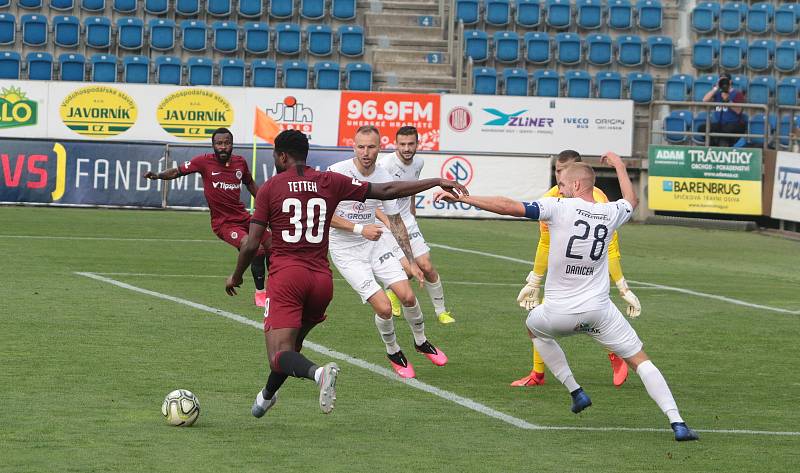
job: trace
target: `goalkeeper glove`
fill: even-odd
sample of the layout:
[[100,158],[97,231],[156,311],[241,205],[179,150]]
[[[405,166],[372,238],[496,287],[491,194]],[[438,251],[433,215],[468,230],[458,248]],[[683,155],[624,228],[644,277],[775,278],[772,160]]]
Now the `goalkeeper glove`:
[[616,284],[620,292],[621,297],[628,303],[627,312],[628,317],[635,318],[641,314],[641,303],[637,297],[629,288],[625,279],[621,278]]
[[536,307],[539,303],[539,293],[543,276],[538,275],[531,271],[526,278],[527,284],[522,289],[517,297],[517,301],[520,307],[529,311]]

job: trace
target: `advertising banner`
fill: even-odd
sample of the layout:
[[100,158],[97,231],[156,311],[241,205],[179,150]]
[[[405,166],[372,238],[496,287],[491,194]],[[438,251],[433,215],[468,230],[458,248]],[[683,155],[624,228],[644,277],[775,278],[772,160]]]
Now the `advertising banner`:
[[632,154],[633,133],[633,102],[626,100],[594,100],[538,97],[482,96],[466,95],[443,95],[441,99],[441,140],[439,149],[447,151],[530,154],[556,154],[565,149],[574,149],[583,155],[600,155],[611,149],[624,157]]
[[48,83],[40,81],[32,82],[4,81],[0,88],[0,136],[9,136],[25,138],[41,138],[47,136],[47,125]]
[[750,149],[667,146],[650,145],[649,150],[649,162],[648,197],[650,209],[657,210],[748,215],[762,215],[762,151],[758,149]]
[[[260,89],[248,88],[245,93],[245,109],[241,112],[244,114],[245,128],[249,130],[251,135],[254,127],[255,108],[262,110],[279,125],[282,130],[293,129],[300,130],[308,136],[311,145],[324,146],[336,146],[337,140],[340,100],[340,92],[300,89]],[[237,138],[236,142],[248,142],[252,141],[252,136],[246,139]]]
[[778,152],[775,170],[774,184],[772,198],[771,218],[800,222],[800,154],[787,152]]

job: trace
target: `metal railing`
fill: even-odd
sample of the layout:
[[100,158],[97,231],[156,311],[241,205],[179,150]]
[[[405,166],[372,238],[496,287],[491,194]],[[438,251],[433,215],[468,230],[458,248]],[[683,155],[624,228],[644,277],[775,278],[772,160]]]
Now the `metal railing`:
[[[800,125],[797,120],[800,119],[800,106],[778,106],[776,134],[779,136],[776,145],[776,149],[787,150],[792,150],[796,147],[800,147]],[[786,133],[786,137],[783,136],[782,123],[781,117],[789,115],[789,129]],[[786,143],[782,142],[786,138]]]

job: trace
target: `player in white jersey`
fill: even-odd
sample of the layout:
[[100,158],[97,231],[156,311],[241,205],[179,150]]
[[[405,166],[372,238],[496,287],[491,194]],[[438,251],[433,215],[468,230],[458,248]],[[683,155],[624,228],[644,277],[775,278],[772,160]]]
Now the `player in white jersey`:
[[[424,286],[433,304],[438,321],[443,324],[456,322],[451,313],[446,307],[441,277],[431,261],[430,250],[420,230],[415,217],[415,200],[413,196],[398,199],[401,217],[408,231],[414,261],[424,274]],[[378,166],[384,168],[394,180],[403,181],[418,180],[420,176],[424,163],[421,159],[414,159],[418,146],[418,133],[416,128],[412,126],[403,126],[396,132],[396,144],[397,148],[394,153],[378,156]],[[387,227],[381,237],[390,246],[408,274],[412,276],[408,260],[388,228]],[[390,289],[387,294],[392,302],[394,316],[399,314],[399,300]],[[380,210],[377,217],[383,220]]]
[[[415,378],[414,366],[408,361],[397,343],[391,304],[380,284],[393,290],[401,301],[403,314],[410,327],[415,339],[416,350],[438,366],[444,366],[447,362],[446,355],[430,343],[425,335],[423,313],[411,287],[405,271],[389,245],[379,238],[384,231],[374,222],[378,202],[382,202],[391,230],[398,236],[397,240],[405,253],[411,255],[408,232],[404,223],[396,200],[382,201],[368,198],[365,202],[343,201],[337,206],[332,222],[329,247],[332,261],[343,276],[364,302],[369,302],[375,312],[374,322],[384,342],[391,365],[398,375],[405,378]],[[355,136],[355,157],[333,164],[329,170],[363,181],[377,183],[393,181],[384,169],[376,166],[376,159],[379,151],[380,135],[376,127],[367,126],[358,129]],[[422,271],[414,263],[409,270],[421,280],[423,276]]]
[[[677,441],[698,440],[699,436],[684,423],[664,376],[642,350],[643,344],[634,330],[610,299],[607,256],[608,244],[614,231],[629,220],[638,201],[624,164],[617,154],[609,152],[601,159],[615,168],[624,198],[615,202],[597,203],[593,197],[594,171],[586,163],[575,163],[564,170],[558,180],[559,191],[566,198],[544,198],[534,202],[523,203],[502,197],[483,197],[465,196],[458,200],[495,213],[539,220],[548,223],[551,235],[544,303],[529,312],[526,324],[533,343],[552,372],[570,392],[572,399],[572,412],[578,413],[591,405],[591,400],[576,381],[556,338],[581,333],[588,335],[625,360],[641,379],[648,393],[669,419]],[[451,200],[438,193],[437,198]]]

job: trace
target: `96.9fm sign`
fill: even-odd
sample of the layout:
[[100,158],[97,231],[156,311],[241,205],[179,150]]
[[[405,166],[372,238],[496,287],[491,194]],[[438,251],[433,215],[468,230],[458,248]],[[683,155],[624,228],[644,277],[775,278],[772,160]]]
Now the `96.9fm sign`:
[[395,140],[396,133],[402,126],[413,126],[417,128],[419,136],[419,150],[439,150],[440,104],[440,95],[429,94],[377,93],[341,92],[338,146],[353,146],[355,133],[360,126],[371,125],[377,127],[381,133],[381,149],[392,149],[396,147]]

